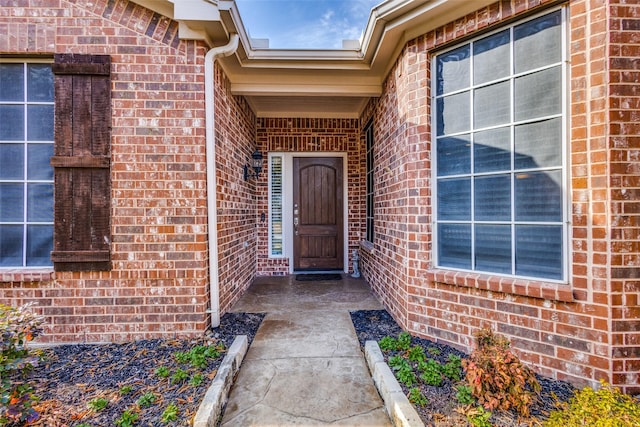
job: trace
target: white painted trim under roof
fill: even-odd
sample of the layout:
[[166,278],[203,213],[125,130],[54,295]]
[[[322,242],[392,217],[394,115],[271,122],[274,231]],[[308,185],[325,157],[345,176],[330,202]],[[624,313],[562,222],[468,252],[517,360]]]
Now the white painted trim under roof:
[[369,99],[381,95],[383,81],[403,48],[410,40],[495,2],[497,0],[385,0],[372,9],[358,49],[271,49],[252,45],[251,40],[243,24],[241,15],[234,0],[132,0],[179,22],[180,38],[202,40],[210,46],[224,45],[235,32],[241,38],[237,53],[219,61],[230,81],[232,93],[245,96],[258,117],[307,117],[358,118]]

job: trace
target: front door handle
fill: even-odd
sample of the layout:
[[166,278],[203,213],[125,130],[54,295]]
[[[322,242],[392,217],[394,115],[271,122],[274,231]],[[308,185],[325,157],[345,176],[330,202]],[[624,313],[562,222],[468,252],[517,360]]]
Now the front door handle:
[[298,235],[298,226],[299,222],[298,217],[294,217],[294,227],[295,235]]

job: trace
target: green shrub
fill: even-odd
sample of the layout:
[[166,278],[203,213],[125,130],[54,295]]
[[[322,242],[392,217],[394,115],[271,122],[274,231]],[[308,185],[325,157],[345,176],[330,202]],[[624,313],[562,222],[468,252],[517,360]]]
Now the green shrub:
[[579,427],[583,426],[604,427],[635,427],[640,426],[640,402],[632,397],[622,393],[617,389],[602,381],[602,387],[596,391],[590,387],[586,387],[579,391],[567,402],[558,403],[559,409],[551,412],[549,418],[543,423],[543,427]]
[[426,357],[424,350],[421,346],[417,345],[415,345],[410,348],[407,353],[407,356],[410,361],[416,362],[420,362],[425,361]]
[[98,412],[104,409],[108,406],[109,402],[109,400],[103,397],[98,397],[91,399],[87,404],[87,406],[92,410],[96,412]]
[[197,386],[201,385],[204,380],[204,378],[202,374],[197,373],[192,376],[189,381],[188,384],[193,387],[197,387]]
[[474,427],[493,427],[489,420],[492,414],[491,412],[485,410],[481,405],[476,408],[474,408],[467,412],[466,416],[469,423]]
[[171,377],[171,383],[174,384],[178,384],[184,382],[188,377],[188,373],[184,370],[180,368],[177,368],[175,372]]
[[442,371],[443,375],[453,381],[458,381],[461,379],[462,369],[462,365],[461,358],[453,354],[449,354],[447,363],[442,366]]
[[403,332],[398,335],[397,341],[398,343],[398,350],[406,351],[410,349],[411,343],[411,336],[408,332]]
[[121,427],[132,427],[136,422],[139,416],[139,414],[131,410],[127,409],[122,414],[115,422],[116,426]]
[[136,400],[136,404],[141,408],[143,408],[151,406],[156,400],[156,395],[151,392],[147,392],[142,395]]
[[428,353],[432,356],[438,356],[442,354],[442,352],[439,348],[435,347],[429,347],[427,350]]
[[119,392],[120,396],[125,396],[132,392],[133,388],[133,387],[129,385],[125,385],[121,387],[120,386]]
[[386,351],[408,351],[411,346],[411,335],[406,332],[401,332],[397,338],[386,336],[379,340],[378,344],[381,350]]
[[407,360],[401,356],[396,355],[389,358],[388,365],[395,371],[395,375],[399,382],[403,383],[408,387],[413,385],[417,383],[417,378],[411,366]]
[[396,339],[392,337],[388,336],[386,336],[381,339],[380,338],[379,345],[380,349],[384,351],[389,351],[396,350],[398,345]]
[[41,334],[43,319],[29,310],[29,304],[18,308],[0,304],[0,425],[11,423],[23,424],[35,421],[39,416],[33,405],[38,399],[33,393],[33,388],[28,382],[29,374],[39,362],[39,353],[27,349],[27,343]]
[[428,404],[428,400],[423,394],[418,387],[415,387],[410,389],[408,397],[409,401],[413,404],[420,407],[426,406]]
[[462,365],[466,372],[466,380],[472,391],[473,396],[487,409],[492,410],[498,408],[504,410],[514,408],[524,416],[529,416],[529,409],[534,400],[534,393],[539,393],[540,386],[532,370],[522,364],[518,358],[509,349],[510,344],[507,338],[488,329],[481,329],[474,334],[477,346],[468,359],[463,360]]
[[160,366],[155,370],[155,374],[160,378],[167,378],[170,374],[170,372],[168,368],[164,366]]
[[177,420],[179,412],[178,408],[176,404],[172,402],[166,407],[161,416],[161,419],[163,423],[169,423],[169,422]]
[[396,370],[400,369],[403,365],[408,365],[408,362],[401,356],[397,355],[395,356],[391,356],[388,360],[388,364],[392,369]]
[[434,386],[438,386],[438,387],[442,385],[442,366],[435,359],[429,359],[425,362],[420,362],[418,365],[418,369],[420,372],[420,378],[428,385]]
[[396,373],[396,377],[400,382],[408,387],[409,387],[418,383],[416,375],[413,370],[410,366],[406,366],[399,369]]
[[456,387],[456,400],[462,405],[468,405],[473,404],[474,400],[471,389],[468,385],[461,384]]

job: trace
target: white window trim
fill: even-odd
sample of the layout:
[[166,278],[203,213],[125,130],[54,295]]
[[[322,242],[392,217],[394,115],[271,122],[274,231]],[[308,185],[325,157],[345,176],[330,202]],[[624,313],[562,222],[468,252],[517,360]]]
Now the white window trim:
[[343,166],[343,254],[344,266],[343,271],[347,274],[349,266],[348,260],[349,246],[348,187],[348,152],[269,152],[269,186],[268,190],[269,194],[269,236],[271,235],[271,176],[270,172],[271,162],[270,160],[272,156],[281,156],[283,159],[282,169],[283,169],[282,207],[283,223],[283,255],[271,256],[271,239],[269,238],[269,258],[274,259],[288,259],[289,263],[289,274],[294,273],[293,232],[293,157],[341,157]]
[[[569,284],[572,276],[570,255],[571,229],[571,192],[569,167],[570,151],[570,89],[571,91],[569,68],[570,63],[569,40],[569,9],[566,5],[545,10],[539,13],[500,27],[495,30],[439,51],[432,56],[431,65],[431,125],[432,133],[431,137],[432,145],[431,149],[432,161],[431,175],[432,189],[432,240],[432,254],[435,268],[444,270],[461,271],[477,274],[532,280],[539,282]],[[555,279],[463,269],[440,265],[439,261],[438,240],[438,205],[437,182],[438,178],[437,163],[437,95],[436,61],[438,56],[450,51],[508,29],[513,33],[514,27],[529,21],[554,12],[561,10],[561,46],[562,50],[560,63],[561,67],[561,74],[564,87],[561,94],[562,142],[562,198],[563,202],[562,223],[562,271],[562,279]],[[472,236],[471,246],[472,254],[475,253],[475,240]],[[514,43],[511,37],[510,46],[510,55],[513,56]],[[512,263],[515,258],[515,244],[512,244]],[[514,73],[510,78],[511,86],[517,73]],[[471,90],[473,95],[474,84],[465,90]],[[512,118],[509,125],[513,128],[515,122]],[[469,107],[473,113],[473,101]],[[537,70],[529,70],[525,75]],[[446,95],[456,94],[456,90]],[[446,136],[456,136],[455,132]],[[470,223],[475,223],[472,215]],[[473,114],[470,114],[470,120],[473,120]],[[516,236],[512,229],[512,237]],[[483,86],[491,83],[486,81]],[[512,187],[512,201],[514,196]],[[469,60],[473,61],[473,55]],[[471,125],[470,130],[474,131]]]

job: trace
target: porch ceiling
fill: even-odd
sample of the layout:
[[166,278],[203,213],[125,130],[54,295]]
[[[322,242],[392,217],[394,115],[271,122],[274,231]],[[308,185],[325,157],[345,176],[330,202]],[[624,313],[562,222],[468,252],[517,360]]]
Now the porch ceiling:
[[180,38],[204,40],[210,47],[226,44],[230,34],[237,33],[241,40],[236,54],[219,60],[231,83],[232,94],[245,96],[258,117],[323,117],[358,118],[369,98],[380,96],[384,79],[405,44],[413,38],[495,2],[494,0],[385,0],[371,10],[363,37],[355,48],[339,50],[289,50],[263,48],[249,38],[234,0],[133,0],[138,3],[179,22]]

